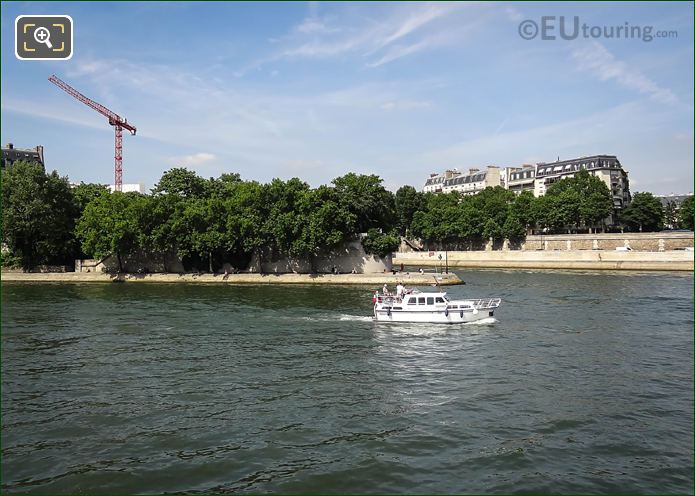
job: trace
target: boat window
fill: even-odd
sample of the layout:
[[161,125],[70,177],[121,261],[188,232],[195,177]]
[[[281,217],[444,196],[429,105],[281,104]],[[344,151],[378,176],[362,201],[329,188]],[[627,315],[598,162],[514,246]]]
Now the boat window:
[[407,304],[410,305],[415,305],[417,302],[417,298],[413,297],[409,297],[407,301]]
[[436,297],[436,303],[445,303],[444,299],[441,297]]
[[418,300],[418,304],[420,305],[424,305],[425,303],[425,298],[423,297],[419,297]]
[[427,305],[433,305],[434,303],[434,298],[432,297],[427,297]]

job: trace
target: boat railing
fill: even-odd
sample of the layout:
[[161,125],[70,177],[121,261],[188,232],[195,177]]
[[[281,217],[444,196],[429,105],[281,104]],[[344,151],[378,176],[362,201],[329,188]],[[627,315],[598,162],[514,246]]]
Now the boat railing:
[[396,294],[388,294],[376,293],[374,297],[376,298],[376,302],[384,304],[401,304],[403,301],[403,297],[414,294],[418,294],[421,292],[417,289],[409,289],[400,296]]
[[387,304],[402,303],[402,298],[396,295],[378,295],[377,294],[376,299],[378,303]]
[[501,303],[501,298],[487,298],[483,299],[470,300],[474,308],[478,309],[485,308],[498,308]]

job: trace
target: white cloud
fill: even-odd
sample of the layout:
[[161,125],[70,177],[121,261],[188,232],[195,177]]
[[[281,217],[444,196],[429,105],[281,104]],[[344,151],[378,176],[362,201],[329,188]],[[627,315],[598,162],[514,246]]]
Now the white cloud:
[[341,29],[334,27],[330,27],[323,21],[317,18],[306,18],[302,23],[298,25],[295,29],[298,33],[307,34],[323,34],[339,32]]
[[436,5],[423,5],[409,13],[396,27],[393,33],[378,42],[378,46],[385,46],[406,36],[438,18],[446,15],[461,6],[453,3],[452,4]]
[[677,103],[678,99],[670,89],[663,88],[636,69],[630,67],[623,61],[619,60],[599,42],[592,42],[574,49],[571,56],[578,64],[578,70],[583,71],[587,70],[593,72],[594,76],[603,81],[613,80],[623,87],[648,95],[658,102],[671,105]]
[[396,110],[408,110],[428,108],[432,106],[431,102],[425,101],[402,100],[400,101],[387,101],[380,105],[380,109],[389,111]]
[[207,163],[216,160],[217,157],[214,154],[205,152],[200,152],[195,154],[176,157],[171,157],[169,160],[179,166],[189,166],[196,167]]
[[268,63],[282,59],[315,58],[327,58],[350,54],[371,59],[367,63],[367,67],[377,67],[403,57],[452,42],[456,39],[455,34],[465,28],[471,19],[461,17],[452,22],[442,24],[436,21],[443,21],[467,5],[456,3],[428,3],[424,4],[410,4],[387,10],[388,14],[378,19],[372,19],[363,17],[343,19],[330,18],[321,18],[314,14],[290,30],[290,34],[282,40],[273,37],[274,44],[281,42],[284,48],[272,55],[258,60],[237,72],[237,76],[241,76],[250,71]]
[[83,104],[76,101],[69,103],[74,103],[74,107],[71,109],[64,104],[58,105],[47,106],[35,101],[19,99],[9,99],[5,97],[2,103],[2,111],[25,115],[37,118],[43,120],[49,120],[56,121],[78,126],[113,132],[106,119],[88,108],[84,106],[84,112],[81,113],[75,108]]

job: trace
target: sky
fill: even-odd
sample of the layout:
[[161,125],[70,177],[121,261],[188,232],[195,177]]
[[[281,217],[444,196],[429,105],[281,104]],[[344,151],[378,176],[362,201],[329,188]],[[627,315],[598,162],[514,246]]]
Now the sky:
[[[461,3],[280,2],[276,3],[172,2],[2,2],[1,93],[1,141],[23,148],[44,145],[46,166],[75,181],[113,183],[113,131],[104,118],[47,81],[52,73],[137,126],[137,135],[123,138],[123,182],[153,186],[165,170],[182,165],[207,178],[234,171],[249,180],[298,177],[316,187],[349,172],[379,175],[390,190],[409,183],[421,190],[429,173],[450,169],[517,166],[597,154],[616,154],[629,175],[631,190],[663,194],[693,191],[693,2]],[[14,54],[14,21],[21,14],[68,14],[74,21],[74,56],[68,61],[19,61]],[[606,36],[604,28],[626,26],[667,32],[662,37]],[[531,20],[541,27],[544,16],[550,39],[522,39],[520,25]],[[560,39],[557,23],[564,15],[569,35],[575,18],[588,29],[573,39]]]

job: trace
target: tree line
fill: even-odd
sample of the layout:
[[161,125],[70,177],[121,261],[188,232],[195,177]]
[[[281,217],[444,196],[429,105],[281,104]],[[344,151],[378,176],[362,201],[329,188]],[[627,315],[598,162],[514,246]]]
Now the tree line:
[[[41,166],[32,162],[17,162],[2,172],[3,226],[3,264],[28,267],[44,264],[71,264],[75,258],[99,258],[114,254],[123,268],[123,258],[138,252],[161,258],[166,271],[167,255],[176,254],[187,268],[217,269],[227,262],[238,268],[246,268],[254,255],[263,260],[317,255],[367,233],[361,240],[366,252],[383,256],[397,250],[401,236],[420,239],[431,246],[470,247],[490,239],[520,241],[532,230],[553,233],[605,228],[604,220],[614,213],[611,194],[604,182],[585,171],[552,184],[544,197],[535,198],[529,191],[518,195],[499,187],[486,189],[475,195],[421,193],[411,186],[403,186],[394,193],[387,190],[378,176],[349,173],[315,189],[297,178],[262,183],[242,180],[237,173],[206,179],[183,167],[166,171],[149,194],[111,192],[103,185],[85,183],[71,188],[67,177],[45,172]],[[666,218],[660,201],[649,193],[637,193],[616,223],[628,231],[660,230],[665,222],[687,229],[693,229],[693,202],[691,196],[681,207],[674,222]]]
[[30,267],[41,264],[69,264],[76,258],[99,258],[114,254],[122,270],[124,257],[140,252],[166,263],[167,255],[176,254],[187,268],[218,270],[225,262],[244,269],[255,254],[262,260],[276,260],[283,257],[308,257],[339,246],[363,233],[368,233],[362,242],[367,252],[383,256],[396,250],[400,242],[395,225],[395,196],[385,189],[379,176],[348,174],[333,180],[331,184],[313,188],[296,178],[285,181],[278,179],[266,184],[242,180],[238,174],[224,174],[217,178],[204,179],[186,168],[176,168],[165,172],[150,194],[110,192],[104,185],[84,184],[71,188],[67,178],[45,173],[39,164],[18,161],[3,172],[3,242],[7,250],[3,257],[3,263]]

